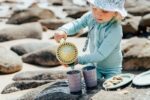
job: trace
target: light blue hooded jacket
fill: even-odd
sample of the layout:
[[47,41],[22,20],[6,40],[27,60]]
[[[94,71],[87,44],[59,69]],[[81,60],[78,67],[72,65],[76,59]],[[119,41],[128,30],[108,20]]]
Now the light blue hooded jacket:
[[83,64],[94,63],[97,67],[97,69],[102,69],[100,70],[107,69],[112,69],[121,68],[122,66],[122,54],[120,45],[122,38],[123,34],[122,29],[120,22],[113,20],[103,23],[97,23],[93,17],[92,14],[92,12],[89,12],[85,14],[80,18],[74,21],[64,25],[58,29],[64,31],[69,35],[73,35],[83,28],[88,27],[90,31],[89,34],[89,42],[90,54],[88,54],[81,56],[78,57],[78,62],[79,64]]

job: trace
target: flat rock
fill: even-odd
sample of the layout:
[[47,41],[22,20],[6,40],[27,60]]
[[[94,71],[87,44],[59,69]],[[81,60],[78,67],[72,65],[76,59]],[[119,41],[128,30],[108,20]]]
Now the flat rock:
[[128,40],[127,41],[122,47],[124,59],[123,62],[123,67],[124,65],[123,69],[126,70],[146,70],[150,69],[150,51],[149,53],[150,49],[150,40],[149,40],[145,38],[139,38],[136,37],[132,38]]
[[150,14],[146,14],[148,15],[143,16],[140,24],[142,26],[150,26]]
[[36,88],[37,89],[35,89],[31,91],[30,91],[21,97],[16,100],[76,100],[80,97],[79,96],[73,95],[67,93],[68,87],[66,87],[66,83],[62,81],[63,82],[55,81],[57,82],[52,82],[41,86]]
[[28,9],[24,10],[16,10],[8,20],[7,23],[10,24],[21,24],[31,22],[35,22],[41,19],[50,19],[48,18],[52,19],[50,18],[54,19],[56,18],[54,13],[50,10],[48,9],[41,8],[36,4],[31,5]]
[[72,0],[62,0],[63,2],[63,6],[73,6],[74,5]]
[[22,61],[20,57],[15,53],[8,49],[6,49],[6,48],[1,46],[0,49],[0,72],[3,73],[8,74],[9,73],[13,73],[21,70],[22,68]]
[[128,13],[138,16],[142,16],[146,14],[150,13],[150,5],[149,0],[141,0],[143,1],[139,0],[126,0],[126,2],[125,6],[128,12]]
[[42,24],[40,25],[47,27],[49,29],[55,30],[59,28],[61,26],[69,22],[73,21],[74,20],[70,18],[66,18],[64,19],[50,19],[40,20],[38,21]]
[[85,13],[89,11],[89,8],[88,7],[84,7],[72,6],[64,6],[63,9],[63,11],[67,13],[68,14],[67,17],[75,18],[75,19],[79,18]]
[[43,30],[41,25],[38,23],[27,23],[29,24],[24,24],[20,25],[12,26],[5,28],[1,29],[0,32],[0,42],[8,41],[13,40],[28,38],[33,38],[40,39],[42,38],[42,34]]
[[71,0],[74,2],[72,3],[80,6],[86,6],[87,5],[87,1],[85,0],[79,0],[81,1],[75,0]]
[[29,71],[16,74],[13,78],[14,81],[25,80],[53,80],[62,79],[66,78],[66,72],[61,70],[59,71],[60,70],[57,71],[54,70],[50,71]]
[[28,43],[30,42],[26,43],[22,43],[12,46],[11,49],[12,50],[18,54],[19,55],[23,55],[27,53],[29,53],[40,49],[50,46],[52,46],[57,45],[50,42],[38,41],[36,42],[32,42]]
[[34,51],[30,53],[28,53],[22,56],[22,58],[23,62],[31,64],[42,65],[42,66],[46,66],[49,67],[47,66],[51,67],[60,65],[60,62],[57,60],[56,55],[57,46],[55,45],[56,46],[51,46],[35,51]]
[[5,87],[1,93],[2,94],[6,94],[19,91],[28,89],[35,88],[44,84],[46,84],[51,82],[53,81],[45,80],[24,80],[22,81],[17,81],[9,84]]
[[141,20],[143,18],[140,16],[133,16],[131,15],[127,17],[122,23],[124,35],[126,35],[126,33],[130,33],[134,35],[135,34],[138,32],[138,28]]
[[148,88],[144,88],[138,89],[129,87],[123,90],[113,91],[106,91],[102,90],[98,92],[91,97],[91,100],[101,100],[99,99],[106,100],[149,100],[150,96],[150,92],[149,91],[150,89]]
[[47,0],[49,4],[56,6],[59,6],[57,5],[62,6],[63,5],[63,1],[65,0]]
[[[141,20],[139,25],[139,29],[142,34],[144,34],[146,35],[144,36],[149,36],[150,34],[150,28],[149,30],[150,24],[150,14],[147,14],[143,16]],[[144,33],[148,33],[146,34]]]

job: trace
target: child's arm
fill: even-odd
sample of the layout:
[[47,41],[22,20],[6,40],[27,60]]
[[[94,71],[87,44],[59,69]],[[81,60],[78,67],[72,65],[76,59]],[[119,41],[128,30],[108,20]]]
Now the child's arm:
[[123,33],[122,35],[122,29],[121,25],[115,25],[111,27],[113,28],[111,32],[111,34],[110,32],[106,38],[105,38],[100,46],[97,51],[93,52],[93,53],[82,56],[79,56],[78,59],[78,63],[80,64],[84,64],[98,62],[103,60],[107,57],[108,57],[110,53],[114,50],[116,46],[120,44],[122,37]]
[[89,12],[85,14],[80,18],[74,21],[64,25],[57,30],[65,31],[63,32],[67,33],[67,35],[73,35],[83,28],[85,28],[88,24],[89,17],[91,12]]

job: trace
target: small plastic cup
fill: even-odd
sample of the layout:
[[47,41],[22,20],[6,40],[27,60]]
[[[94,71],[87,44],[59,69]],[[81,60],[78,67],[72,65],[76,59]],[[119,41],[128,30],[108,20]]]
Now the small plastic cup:
[[97,86],[97,80],[96,67],[94,66],[87,66],[82,69],[83,71],[84,80],[86,85],[87,89],[89,88],[93,88]]
[[82,92],[81,79],[81,72],[78,70],[72,70],[67,72],[67,77],[69,85],[70,92],[73,94],[77,94]]

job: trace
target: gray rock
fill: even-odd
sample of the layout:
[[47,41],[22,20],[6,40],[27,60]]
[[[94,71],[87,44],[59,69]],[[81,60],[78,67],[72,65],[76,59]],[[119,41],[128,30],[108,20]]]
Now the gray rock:
[[31,91],[19,98],[16,100],[78,100],[79,98],[79,96],[68,94],[70,93],[66,93],[68,89],[67,84],[65,82],[61,81],[57,81],[55,82],[49,83],[41,86]]
[[50,67],[55,66],[61,65],[59,64],[61,63],[57,60],[56,55],[57,46],[51,46],[35,51],[32,52],[24,55],[22,57],[23,62],[33,64],[45,66],[49,67],[48,66]]
[[123,22],[122,21],[123,31],[125,34],[128,33],[136,34],[138,30],[139,25],[142,17],[140,16],[136,16],[128,15],[128,16]]
[[64,19],[50,19],[40,20],[38,21],[42,24],[40,25],[47,27],[49,29],[55,30],[59,28],[61,26],[69,22],[73,21],[74,20],[70,18],[66,18]]
[[150,1],[148,0],[126,0],[126,5],[125,6],[128,12],[129,13],[135,15],[142,16],[146,14],[150,13]]
[[123,69],[126,70],[146,70],[150,69],[150,51],[149,53],[150,49],[150,40],[149,40],[145,38],[140,38],[134,37],[136,38],[132,38],[128,40],[127,41],[122,47],[124,57],[123,64]]
[[6,47],[0,47],[0,72],[3,73],[7,73],[5,74],[12,73],[13,73],[21,70],[22,68],[22,61],[20,57],[15,53],[10,50],[5,48]]
[[35,88],[44,84],[52,82],[53,81],[45,80],[40,80],[42,81],[38,80],[23,80],[25,81],[20,81],[14,82],[10,84],[9,84],[3,89],[2,94],[5,94],[14,92],[28,89]]
[[50,46],[51,46],[55,45],[49,42],[37,41],[39,42],[26,43],[18,44],[11,47],[11,51],[12,50],[18,54],[19,55],[25,55],[23,54],[29,53],[40,49]]
[[13,26],[1,29],[0,32],[0,42],[8,41],[12,40],[21,39],[28,38],[32,38],[41,39],[42,37],[42,31],[43,33],[42,26],[38,23],[27,23],[29,24],[25,24]]
[[45,9],[39,7],[35,4],[34,3],[31,7],[25,10],[21,10],[15,11],[12,15],[8,20],[7,23],[10,24],[19,24],[31,22],[35,22],[40,19],[50,19],[48,18],[52,19],[50,18],[55,19],[56,18],[54,14],[51,10]]
[[57,71],[54,70],[50,71],[29,71],[16,74],[13,78],[14,81],[25,80],[53,80],[62,79],[66,78],[66,72],[64,71]]

